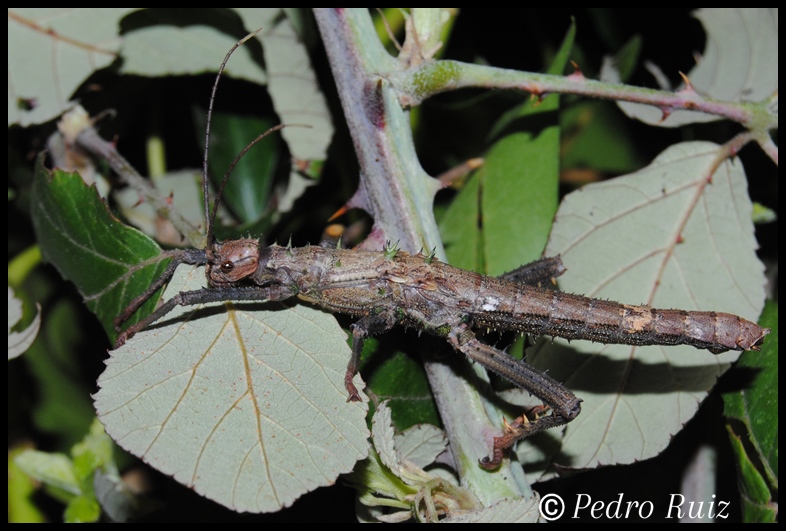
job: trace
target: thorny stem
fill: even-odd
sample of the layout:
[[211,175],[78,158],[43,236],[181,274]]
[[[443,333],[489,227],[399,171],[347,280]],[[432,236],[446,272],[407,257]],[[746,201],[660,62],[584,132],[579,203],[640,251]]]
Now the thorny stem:
[[747,127],[767,130],[778,127],[778,115],[767,111],[762,103],[736,102],[717,100],[702,96],[690,87],[676,92],[667,91],[594,80],[586,78],[579,72],[566,76],[551,75],[519,71],[447,60],[422,63],[419,67],[393,73],[385,78],[396,86],[403,106],[413,106],[436,94],[461,88],[474,87],[522,90],[541,97],[553,93],[579,95],[652,105],[660,109],[667,115],[678,110],[688,110],[706,113],[737,122]]
[[[407,112],[401,108],[396,94],[385,80],[382,72],[394,72],[400,65],[382,48],[366,10],[315,9],[315,15],[329,59],[361,168],[360,187],[348,205],[365,209],[374,217],[375,225],[368,245],[381,247],[385,240],[397,241],[403,249],[413,252],[434,248],[439,259],[445,259],[432,211],[433,195],[439,187],[438,181],[428,176],[420,166],[415,152]],[[505,497],[527,496],[531,494],[518,465],[503,464],[502,470],[491,474],[479,468],[477,460],[489,453],[493,434],[499,433],[499,428],[489,418],[475,386],[457,374],[453,368],[441,362],[426,362],[426,370],[451,446],[462,485],[470,489],[483,504],[487,505]]]

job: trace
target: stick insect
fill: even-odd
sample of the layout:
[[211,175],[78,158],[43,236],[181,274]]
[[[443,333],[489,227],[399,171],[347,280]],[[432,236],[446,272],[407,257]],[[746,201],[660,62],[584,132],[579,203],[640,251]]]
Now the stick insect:
[[[411,255],[390,245],[378,252],[319,247],[266,246],[254,238],[218,242],[213,233],[216,209],[231,168],[219,187],[214,208],[210,213],[207,189],[209,140],[212,111],[219,79],[228,60],[241,41],[225,57],[213,87],[207,118],[203,171],[207,248],[176,251],[164,274],[133,301],[114,322],[118,329],[154,293],[171,279],[178,264],[205,265],[208,287],[179,293],[146,317],[119,334],[116,346],[124,344],[130,337],[160,320],[176,307],[226,301],[280,301],[294,297],[332,312],[349,314],[359,319],[351,326],[352,352],[343,381],[350,401],[361,400],[353,381],[365,339],[398,326],[412,327],[445,339],[454,349],[539,398],[545,404],[506,424],[504,436],[495,438],[491,455],[479,460],[482,467],[494,470],[500,463],[506,450],[519,440],[544,430],[568,424],[581,413],[581,399],[553,377],[479,340],[474,330],[487,329],[632,345],[688,345],[717,354],[729,350],[758,350],[769,330],[735,315],[717,312],[662,309],[618,303],[561,292],[539,286],[565,271],[559,258],[549,258],[529,264],[496,278],[453,267],[436,259],[432,253]],[[282,125],[259,136],[252,144]]]

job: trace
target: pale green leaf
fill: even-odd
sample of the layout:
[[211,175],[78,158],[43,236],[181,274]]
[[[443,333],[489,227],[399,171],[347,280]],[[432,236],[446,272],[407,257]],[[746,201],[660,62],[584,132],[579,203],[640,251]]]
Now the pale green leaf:
[[[273,104],[283,123],[290,124],[306,124],[309,128],[295,127],[284,129],[281,134],[285,138],[294,157],[305,160],[322,160],[326,158],[328,146],[332,138],[333,130],[331,115],[311,64],[308,52],[288,19],[282,17],[273,27],[260,33],[269,78],[268,87]],[[242,8],[237,11],[250,27],[256,22],[256,18]]]
[[[724,161],[708,181],[719,147],[712,143],[695,142],[671,146],[640,172],[583,188],[565,198],[558,213],[546,254],[561,254],[568,271],[559,279],[562,290],[600,298],[656,307],[730,312],[755,321],[762,308],[765,297],[763,267],[757,258],[745,172],[737,161]],[[585,341],[557,342],[530,355],[529,361],[563,382],[583,400],[582,414],[563,431],[553,430],[543,436],[547,439],[561,438],[559,464],[580,468],[638,461],[657,455],[692,416],[717,379],[739,355],[738,351],[716,355],[689,347],[603,345]],[[553,457],[548,449],[545,456],[531,444],[520,445],[523,460],[538,464],[541,473],[550,473],[544,465]]]
[[[225,55],[238,41],[238,37],[219,31],[211,26],[199,24],[184,26],[175,26],[156,19],[157,12],[153,10],[144,14],[150,18],[150,25],[135,29],[127,34],[122,49],[123,62],[120,69],[121,73],[147,76],[190,75],[217,71]],[[255,57],[251,46],[241,46],[233,54],[231,60],[226,67],[225,73],[232,77],[264,85],[268,80],[264,69]]]
[[18,455],[15,460],[16,465],[29,476],[66,492],[77,495],[81,493],[80,485],[70,458],[64,454],[58,453],[50,453],[34,450],[26,450]]
[[391,416],[391,411],[386,402],[382,402],[379,406],[374,414],[372,421],[372,438],[374,446],[379,456],[381,463],[395,474],[399,476],[399,468],[401,467],[394,443],[394,433]]
[[[690,82],[701,95],[724,101],[761,101],[778,92],[778,53],[779,47],[778,8],[703,8],[693,14],[703,24],[707,36],[705,49],[696,67],[686,74]],[[717,116],[697,112],[676,110],[664,120],[660,109],[650,106],[619,101],[620,108],[630,116],[649,124],[667,127],[677,127],[690,123],[718,120]]]
[[[327,156],[327,149],[331,142],[334,130],[330,111],[311,64],[308,52],[296,31],[291,20],[278,12],[279,18],[273,19],[267,11],[256,8],[238,8],[237,12],[249,28],[264,28],[260,35],[269,79],[268,88],[274,107],[282,122],[288,124],[303,124],[309,127],[288,127],[281,132],[293,157],[299,161],[323,161]],[[293,167],[287,189],[278,200],[279,211],[285,212],[291,209],[295,200],[301,196],[305,188],[317,182],[300,174],[297,167]]]
[[38,304],[36,315],[33,321],[23,330],[19,332],[12,332],[11,329],[22,319],[22,304],[20,300],[15,297],[12,289],[8,285],[8,360],[18,357],[28,349],[36,338],[39,330],[41,321],[40,308]]
[[61,114],[68,106],[73,93],[94,71],[107,66],[115,60],[122,41],[119,32],[121,19],[135,8],[14,8],[8,10],[8,125],[17,124],[24,126],[45,122]]
[[[204,215],[200,184],[201,169],[185,169],[171,172],[152,181],[161,197],[170,197],[173,208],[186,220],[194,226],[204,226]],[[161,236],[160,220],[157,220],[157,214],[154,207],[148,202],[140,202],[139,192],[129,187],[113,191],[113,198],[118,204],[120,210],[127,221],[151,237]]]
[[[217,303],[206,309],[198,306],[176,309],[159,324],[132,337],[124,347],[113,352],[101,377],[95,406],[108,434],[130,452],[203,495],[237,511],[270,512],[291,505],[298,497],[318,487],[333,484],[340,473],[349,472],[368,452],[366,423],[367,401],[348,404],[343,379],[350,354],[344,333],[332,316],[299,304],[285,310],[279,304]],[[181,267],[165,293],[166,300],[179,291],[197,289],[205,282],[202,268]]]
[[406,430],[395,438],[395,445],[399,455],[410,462],[419,467],[423,468],[434,463],[437,457],[444,452],[447,446],[448,442],[444,431],[430,424],[419,424]]

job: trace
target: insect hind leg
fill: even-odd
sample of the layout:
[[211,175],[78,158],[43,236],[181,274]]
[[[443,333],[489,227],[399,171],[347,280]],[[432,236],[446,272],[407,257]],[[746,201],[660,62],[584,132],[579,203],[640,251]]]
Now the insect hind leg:
[[[581,410],[581,400],[562,384],[547,374],[538,370],[524,362],[480,341],[466,325],[461,325],[452,330],[448,336],[448,340],[455,349],[461,351],[470,359],[493,371],[542,400],[547,407],[537,408],[532,419],[527,413],[517,418],[513,423],[505,425],[505,434],[501,437],[494,437],[492,456],[481,458],[480,465],[487,469],[493,469],[499,466],[505,450],[518,441],[541,431],[566,424],[578,416]],[[552,410],[552,415],[539,415],[548,409]]]

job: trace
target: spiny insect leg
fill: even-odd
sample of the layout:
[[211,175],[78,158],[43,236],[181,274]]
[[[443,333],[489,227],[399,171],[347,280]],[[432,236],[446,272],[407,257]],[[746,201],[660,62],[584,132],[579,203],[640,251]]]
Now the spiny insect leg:
[[128,328],[118,336],[114,348],[119,348],[131,337],[139,331],[149,326],[159,320],[178,306],[187,306],[215,302],[238,301],[279,301],[292,297],[293,293],[289,287],[280,285],[275,285],[263,288],[251,286],[238,287],[206,288],[179,293],[160,306],[151,314]]
[[529,437],[541,431],[567,424],[573,419],[554,413],[550,415],[541,416],[548,408],[544,406],[536,406],[515,419],[512,423],[505,423],[504,434],[500,437],[494,437],[493,446],[491,456],[482,457],[478,463],[487,470],[494,470],[500,465],[506,450],[511,447],[518,441]]
[[353,342],[352,353],[345,376],[345,387],[349,394],[347,402],[361,400],[357,389],[353,382],[354,375],[357,373],[364,342],[366,338],[370,335],[382,333],[394,327],[396,323],[395,315],[392,310],[386,310],[377,314],[365,316],[360,319],[350,327],[353,335]]
[[561,275],[567,270],[563,264],[560,256],[555,256],[538,260],[521,266],[498,277],[503,280],[535,286],[547,285],[553,283],[555,279]]
[[164,254],[171,256],[172,260],[162,274],[148,289],[133,300],[114,321],[115,330],[119,333],[121,324],[127,320],[159,289],[171,279],[177,266],[181,264],[202,265],[207,262],[206,253],[205,249],[185,249],[187,250],[169,251],[164,251]]
[[447,339],[455,349],[461,351],[470,359],[497,373],[542,400],[552,411],[551,415],[530,419],[524,414],[507,427],[505,436],[494,438],[494,450],[491,458],[485,457],[480,462],[484,468],[493,469],[500,464],[504,450],[511,446],[517,441],[538,432],[565,424],[574,419],[581,411],[581,400],[562,384],[547,374],[536,369],[523,361],[518,360],[499,350],[478,340],[474,333],[464,324],[453,329]]

